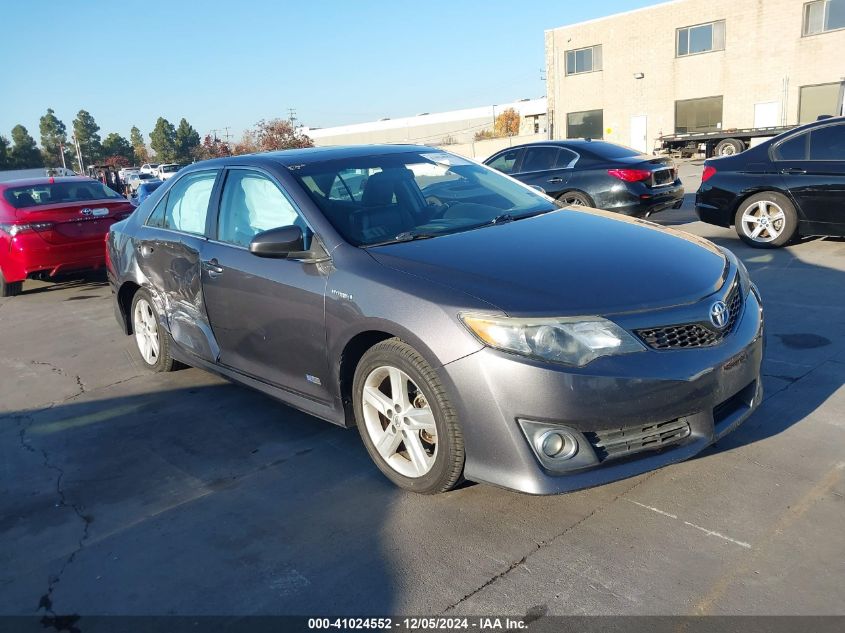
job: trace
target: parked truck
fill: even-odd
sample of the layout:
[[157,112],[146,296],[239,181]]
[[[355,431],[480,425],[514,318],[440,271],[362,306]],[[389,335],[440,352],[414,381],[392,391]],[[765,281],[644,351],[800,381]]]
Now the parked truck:
[[659,149],[667,153],[679,153],[682,158],[688,158],[700,153],[707,157],[733,155],[743,151],[756,143],[783,133],[798,126],[792,125],[784,126],[720,130],[709,132],[689,133],[665,135],[658,138]]

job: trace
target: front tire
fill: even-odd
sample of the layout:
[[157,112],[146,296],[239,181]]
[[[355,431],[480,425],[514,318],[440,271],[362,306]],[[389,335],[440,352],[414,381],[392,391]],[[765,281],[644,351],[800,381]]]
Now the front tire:
[[775,192],[765,192],[749,197],[740,204],[735,216],[735,226],[738,236],[747,244],[756,248],[778,248],[786,245],[797,237],[798,221],[797,214],[794,206],[786,196]]
[[356,422],[366,449],[382,473],[400,488],[423,494],[434,494],[449,491],[460,481],[464,463],[463,439],[456,414],[442,385],[433,369],[411,346],[395,338],[379,343],[366,352],[356,368],[353,384],[353,402]]
[[160,325],[151,295],[145,289],[139,289],[134,296],[131,307],[132,326],[137,349],[144,364],[147,369],[154,372],[168,372],[174,369],[174,361],[171,353],[169,336]]
[[22,288],[23,282],[7,282],[1,271],[0,272],[0,297],[12,297],[16,296],[22,292]]

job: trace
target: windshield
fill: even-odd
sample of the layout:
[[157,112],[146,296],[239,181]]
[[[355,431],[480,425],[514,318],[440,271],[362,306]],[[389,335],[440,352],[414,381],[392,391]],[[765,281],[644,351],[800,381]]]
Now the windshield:
[[160,167],[160,171],[167,173],[175,172],[179,170],[179,166],[174,164],[175,165],[163,165]]
[[550,199],[492,170],[451,154],[432,150],[428,152],[416,152],[344,159],[292,167],[291,171],[334,227],[349,242],[357,246],[369,246],[418,237],[433,237],[481,227],[507,219],[511,220],[557,209]]
[[46,205],[123,198],[118,194],[98,181],[90,180],[49,183],[7,188],[4,193],[5,200],[16,209]]

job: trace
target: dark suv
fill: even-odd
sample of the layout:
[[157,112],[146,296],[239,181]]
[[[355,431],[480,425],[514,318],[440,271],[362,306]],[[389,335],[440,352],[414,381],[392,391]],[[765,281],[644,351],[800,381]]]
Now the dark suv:
[[669,159],[645,155],[633,149],[607,142],[587,139],[583,140],[548,141],[512,147],[491,156],[484,163],[542,191],[568,205],[582,205],[621,213],[630,216],[645,217],[668,208],[679,208],[683,203],[684,190],[673,162]]

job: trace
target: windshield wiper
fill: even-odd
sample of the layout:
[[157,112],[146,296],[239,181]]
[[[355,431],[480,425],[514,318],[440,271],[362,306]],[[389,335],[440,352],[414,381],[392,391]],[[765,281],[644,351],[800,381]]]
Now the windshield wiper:
[[399,234],[394,237],[393,242],[404,242],[432,238],[438,236],[438,233],[411,231],[407,231]]

